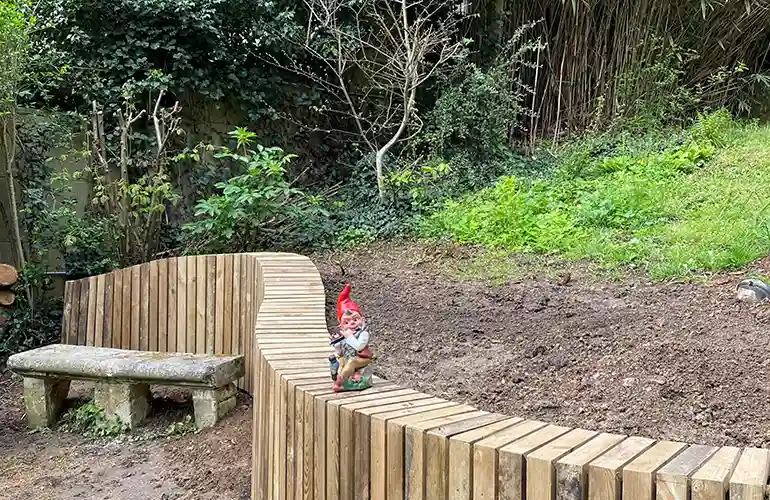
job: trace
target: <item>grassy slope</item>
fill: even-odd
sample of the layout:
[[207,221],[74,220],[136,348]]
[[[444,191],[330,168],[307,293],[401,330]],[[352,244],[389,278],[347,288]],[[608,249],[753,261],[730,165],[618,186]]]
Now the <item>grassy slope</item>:
[[428,236],[446,236],[461,243],[474,243],[521,252],[550,253],[569,259],[588,259],[610,269],[625,266],[643,267],[654,278],[681,277],[700,272],[737,268],[767,253],[770,248],[770,208],[767,196],[770,184],[770,127],[742,126],[732,122],[723,113],[703,117],[693,128],[667,140],[664,147],[651,147],[641,140],[629,147],[617,145],[604,154],[564,154],[553,176],[549,180],[527,181],[511,177],[505,178],[495,186],[459,201],[449,202],[444,209],[427,219],[421,230]]

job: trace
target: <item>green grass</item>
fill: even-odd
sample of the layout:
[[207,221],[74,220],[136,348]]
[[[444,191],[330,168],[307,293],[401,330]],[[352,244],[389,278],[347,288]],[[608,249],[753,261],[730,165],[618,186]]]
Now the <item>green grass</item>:
[[633,267],[645,269],[654,279],[691,276],[700,273],[739,268],[769,252],[770,243],[770,127],[736,124],[724,111],[701,117],[693,127],[664,139],[637,138],[601,148],[585,140],[558,154],[558,166],[550,178],[533,180],[507,176],[493,187],[456,201],[447,202],[443,209],[425,220],[420,229],[425,237],[448,237],[457,242],[479,244],[492,248],[525,253],[554,254],[570,260],[587,259],[606,268]]

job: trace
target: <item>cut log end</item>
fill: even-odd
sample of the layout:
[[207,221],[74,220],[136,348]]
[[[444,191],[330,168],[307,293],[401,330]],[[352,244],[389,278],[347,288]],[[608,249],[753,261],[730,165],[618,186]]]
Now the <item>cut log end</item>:
[[10,265],[0,263],[0,287],[7,287],[13,285],[18,279],[18,273],[14,267]]
[[0,290],[0,306],[10,306],[14,303],[15,299],[15,295],[12,291],[8,290]]

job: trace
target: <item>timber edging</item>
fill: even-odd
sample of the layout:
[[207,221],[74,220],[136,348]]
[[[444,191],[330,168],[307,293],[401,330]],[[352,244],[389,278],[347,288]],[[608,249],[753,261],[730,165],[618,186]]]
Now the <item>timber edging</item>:
[[341,500],[386,499],[435,500],[765,500],[770,472],[770,449],[715,447],[576,429],[492,413],[402,387],[378,378],[373,388],[357,393],[332,393],[329,369],[324,287],[317,269],[308,258],[294,254],[262,253],[173,258],[66,284],[63,341],[172,351],[182,349],[246,356],[246,377],[239,385],[254,396],[252,476],[252,500]]

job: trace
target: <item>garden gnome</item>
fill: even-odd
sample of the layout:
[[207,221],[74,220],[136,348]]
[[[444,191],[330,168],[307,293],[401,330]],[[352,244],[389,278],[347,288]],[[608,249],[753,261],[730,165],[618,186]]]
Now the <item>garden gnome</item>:
[[335,354],[330,357],[332,376],[334,380],[333,390],[337,392],[344,391],[358,391],[371,387],[371,367],[372,355],[368,346],[369,338],[369,333],[366,328],[365,319],[358,306],[350,297],[351,287],[348,283],[338,297],[337,308],[337,315],[339,323],[339,334],[330,333],[330,343],[335,349]]

